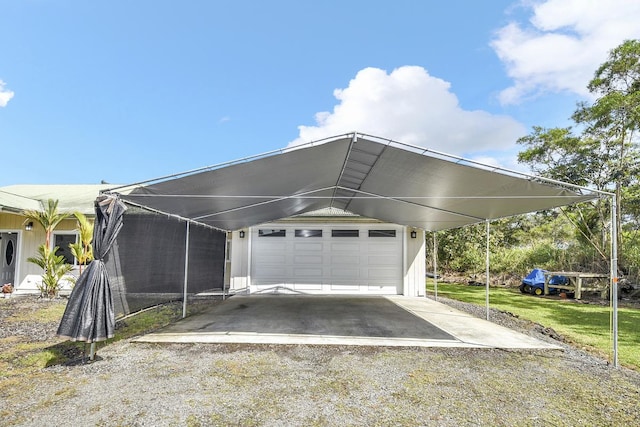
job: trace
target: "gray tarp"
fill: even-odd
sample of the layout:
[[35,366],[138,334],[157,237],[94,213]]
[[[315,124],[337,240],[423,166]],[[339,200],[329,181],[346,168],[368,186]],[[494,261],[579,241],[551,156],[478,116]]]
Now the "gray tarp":
[[576,203],[598,197],[587,190],[495,168],[396,142],[359,134],[348,134],[328,140],[215,167],[211,167],[145,183],[111,190],[122,195],[123,200],[162,212],[186,218],[224,230],[234,230],[328,207],[339,208],[359,215],[384,221],[434,231],[454,228],[469,224]]
[[57,332],[58,335],[76,341],[94,342],[108,339],[114,337],[115,319],[111,289],[104,261],[116,237],[122,226],[122,217],[126,208],[122,202],[113,196],[100,196],[96,201],[96,218],[94,227],[93,244],[95,260],[90,263],[86,270],[82,273],[73,289]]

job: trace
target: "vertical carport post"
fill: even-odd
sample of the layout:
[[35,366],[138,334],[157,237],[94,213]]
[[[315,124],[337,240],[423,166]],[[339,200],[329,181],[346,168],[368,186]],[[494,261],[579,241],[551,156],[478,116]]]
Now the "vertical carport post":
[[[437,268],[437,244],[436,231],[434,231],[432,235],[433,239],[433,268],[434,290],[434,298],[436,302],[438,298],[438,291]],[[426,292],[425,295],[426,297]]]
[[[230,236],[229,232],[225,232],[224,258],[223,277],[222,285],[223,293],[222,291],[223,297],[223,301],[226,300],[226,289],[227,267],[229,256],[228,250],[229,248],[229,236]],[[232,232],[231,235],[232,237]]]
[[485,261],[486,267],[486,288],[485,292],[486,296],[486,320],[489,320],[489,286],[490,280],[489,276],[490,270],[490,222],[487,218],[486,223],[486,263]]
[[182,318],[186,318],[187,308],[187,293],[188,277],[189,255],[189,249],[190,227],[190,223],[188,220],[186,223],[185,252],[184,273],[183,299],[183,309]]
[[611,200],[611,246],[610,279],[610,293],[612,311],[611,322],[613,346],[613,366],[617,368],[618,366],[618,280],[617,237],[617,218],[616,195],[613,193]]

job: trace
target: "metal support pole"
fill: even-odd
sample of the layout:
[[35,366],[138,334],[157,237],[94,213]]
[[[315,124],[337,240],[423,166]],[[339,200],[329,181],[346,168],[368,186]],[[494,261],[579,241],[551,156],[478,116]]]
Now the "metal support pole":
[[437,245],[436,232],[434,231],[432,237],[433,235],[433,262],[434,294],[434,298],[437,302],[438,296],[438,290],[437,267]]
[[616,195],[612,195],[612,199],[611,203],[612,207],[611,212],[611,258],[610,269],[610,294],[612,310],[612,314],[611,323],[613,339],[613,366],[617,368],[618,366],[618,270],[618,257],[617,253],[618,249],[617,244],[617,216]]
[[489,278],[490,270],[490,223],[488,219],[486,222],[486,292],[485,290],[486,298],[486,320],[489,320],[489,290],[490,276]]
[[96,342],[94,341],[95,342],[91,342],[90,345],[89,360],[92,361],[95,359],[96,349]]
[[189,250],[190,228],[190,223],[188,220],[186,223],[185,254],[184,275],[183,298],[183,309],[182,318],[185,318],[187,314],[187,293],[188,277],[189,255]]
[[[227,268],[229,252],[228,250],[229,246],[229,235],[228,231],[225,235],[224,259],[223,276],[223,293],[222,291],[223,297],[223,301],[226,300],[226,286],[227,272]],[[230,236],[233,236],[232,232]]]

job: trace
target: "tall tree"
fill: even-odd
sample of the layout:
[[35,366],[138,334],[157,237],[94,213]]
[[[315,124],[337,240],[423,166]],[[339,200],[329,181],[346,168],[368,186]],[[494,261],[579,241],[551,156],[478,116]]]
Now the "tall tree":
[[[612,175],[609,168],[611,153],[607,146],[594,138],[574,135],[571,128],[559,128],[547,129],[540,127],[534,127],[531,134],[519,139],[518,143],[524,145],[525,149],[518,154],[518,161],[528,165],[536,174],[558,180],[603,191],[610,191],[612,183]],[[599,254],[606,259],[607,248],[606,229],[605,225],[609,219],[609,207],[606,201],[598,199],[592,203],[571,207],[564,210],[569,220],[573,223],[578,234],[577,239],[593,246]]]
[[61,221],[69,217],[69,213],[61,213],[58,209],[58,200],[49,199],[46,207],[43,211],[27,210],[23,211],[23,215],[25,218],[25,224],[29,221],[35,221],[41,224],[45,230],[46,234],[45,245],[50,248],[50,241],[53,231]]
[[640,130],[640,40],[628,40],[610,51],[608,58],[596,71],[594,77],[588,84],[588,89],[597,98],[593,104],[581,103],[572,117],[576,122],[585,126],[585,134],[601,142],[612,156],[607,160],[612,180],[615,184],[619,247],[622,247],[622,233],[624,197],[634,195],[623,191],[624,188],[638,187],[638,176],[640,155],[638,149],[638,130]]

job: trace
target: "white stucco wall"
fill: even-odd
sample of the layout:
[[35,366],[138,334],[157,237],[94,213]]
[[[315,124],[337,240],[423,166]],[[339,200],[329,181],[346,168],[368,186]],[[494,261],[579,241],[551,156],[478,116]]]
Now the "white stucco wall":
[[[404,296],[420,297],[425,296],[425,286],[426,266],[425,259],[426,255],[425,238],[425,232],[422,230],[405,227],[405,249],[404,286]],[[411,238],[411,231],[416,231],[416,238]]]

